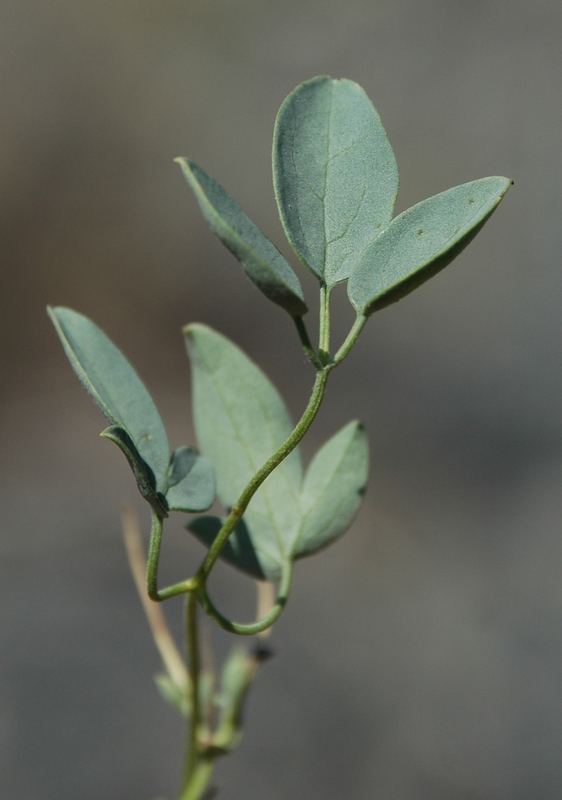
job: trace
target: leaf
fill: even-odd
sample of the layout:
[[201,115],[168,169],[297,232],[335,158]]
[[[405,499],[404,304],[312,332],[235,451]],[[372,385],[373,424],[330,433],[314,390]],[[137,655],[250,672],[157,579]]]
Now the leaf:
[[168,438],[161,418],[148,391],[127,359],[98,326],[84,316],[68,308],[56,307],[48,310],[70,363],[90,395],[105,416],[113,424],[100,435],[116,443],[125,455],[134,473],[140,492],[158,514],[165,517],[168,510],[203,511],[210,507],[214,498],[214,479],[211,465],[188,447],[178,448],[170,459]]
[[321,75],[298,86],[282,104],[276,120],[273,149],[274,186],[282,222],[288,239],[301,260],[320,280],[330,286],[348,278],[359,254],[391,220],[398,189],[398,171],[394,155],[377,112],[361,87],[350,80],[335,80]]
[[126,457],[135,476],[140,493],[160,516],[167,517],[167,504],[163,494],[155,490],[156,481],[153,473],[148,464],[142,459],[131,438],[126,431],[118,426],[111,426],[100,434],[104,438],[114,442],[119,447]]
[[203,215],[214,232],[239,261],[249,277],[268,298],[281,306],[293,316],[303,316],[308,310],[299,281],[292,268],[273,244],[247,216],[225,189],[200,167],[188,158],[179,158],[175,161],[182,167],[184,175],[195,195]]
[[244,706],[248,691],[255,677],[256,671],[256,660],[245,648],[235,645],[231,650],[222,669],[220,689],[215,702],[220,714],[216,729],[218,745],[232,749],[237,745],[242,732]]
[[[246,514],[230,536],[221,553],[221,558],[226,562],[252,577],[261,580],[266,580],[270,576],[276,576],[279,569],[278,557],[268,558],[266,554],[255,547],[249,534],[245,520]],[[214,516],[203,516],[191,521],[187,528],[209,549],[223,526],[224,520]]]
[[185,689],[180,687],[165,673],[158,673],[154,675],[154,680],[157,688],[163,699],[168,703],[183,717],[187,719],[190,715],[190,700]]
[[375,241],[364,250],[349,279],[348,294],[355,309],[366,316],[402,298],[449,264],[470,242],[489,218],[509,188],[511,181],[503,177],[488,177],[455,187],[432,197],[410,208],[397,217]]
[[162,420],[148,391],[127,359],[98,326],[84,316],[68,308],[59,307],[47,309],[73,368],[89,393],[109,422],[126,430],[140,456],[152,469],[156,481],[155,488],[164,494],[166,490],[166,475],[169,459],[169,443]]
[[[292,425],[286,408],[276,389],[260,369],[235,345],[205,325],[194,324],[185,329],[186,342],[192,365],[193,407],[195,428],[202,454],[212,462],[215,467],[218,497],[228,510],[234,505],[249,481],[292,432]],[[298,499],[302,476],[300,457],[295,449],[266,480],[253,497],[244,516],[249,538],[261,564],[267,564],[267,577],[272,580],[279,577],[283,564],[290,555],[291,542],[288,536],[298,525]]]
[[169,487],[166,494],[168,509],[172,511],[191,512],[206,510],[212,505],[215,494],[215,487],[213,467],[207,459],[202,457],[190,447],[184,446],[174,451],[171,458],[168,476],[168,483]]
[[327,441],[312,460],[305,477],[301,497],[301,509],[302,519],[299,535],[294,548],[295,558],[312,554],[327,546],[348,529],[360,506],[368,478],[368,442],[363,426],[354,420]]

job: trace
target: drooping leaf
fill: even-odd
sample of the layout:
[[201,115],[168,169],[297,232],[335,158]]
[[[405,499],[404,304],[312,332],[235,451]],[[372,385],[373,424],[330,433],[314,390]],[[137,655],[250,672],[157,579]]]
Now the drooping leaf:
[[273,149],[274,186],[281,218],[287,237],[300,259],[318,278],[329,286],[348,278],[359,254],[391,220],[398,189],[398,171],[393,152],[377,112],[361,87],[349,80],[335,80],[323,75],[301,84],[285,99],[276,119]]
[[348,284],[348,295],[355,309],[366,316],[400,299],[448,265],[470,242],[489,218],[509,188],[511,181],[503,177],[488,177],[455,187],[432,197],[410,208],[394,219],[375,241],[364,250],[350,277]]
[[247,216],[225,189],[204,170],[188,158],[175,159],[180,165],[187,180],[195,195],[203,215],[214,232],[239,261],[249,277],[268,298],[281,306],[293,316],[303,316],[308,310],[299,281],[292,268],[273,244]]
[[203,511],[211,506],[214,496],[214,478],[211,465],[188,447],[178,448],[170,459],[168,438],[161,418],[148,391],[127,359],[98,326],[84,316],[68,308],[57,307],[47,309],[70,363],[90,395],[111,424],[101,435],[117,444],[125,455],[134,473],[140,492],[160,516],[167,516],[167,510]]
[[295,543],[294,554],[296,558],[314,553],[330,544],[348,529],[360,506],[368,478],[368,441],[363,427],[358,421],[352,421],[327,441],[316,454],[306,473],[301,494],[301,523],[298,538]]
[[170,461],[168,476],[168,489],[166,495],[166,501],[170,511],[192,512],[205,510],[212,505],[215,494],[214,472],[211,463],[187,445],[175,450]]
[[[195,324],[185,328],[186,342],[192,365],[193,405],[194,421],[199,445],[203,454],[213,463],[216,472],[217,492],[222,503],[228,510],[234,505],[248,482],[292,432],[292,425],[286,408],[276,389],[262,371],[234,344],[205,325]],[[266,578],[276,579],[290,553],[291,542],[288,537],[298,524],[298,499],[302,476],[300,457],[295,449],[264,482],[252,499],[244,517],[249,537],[261,565],[268,564]]]

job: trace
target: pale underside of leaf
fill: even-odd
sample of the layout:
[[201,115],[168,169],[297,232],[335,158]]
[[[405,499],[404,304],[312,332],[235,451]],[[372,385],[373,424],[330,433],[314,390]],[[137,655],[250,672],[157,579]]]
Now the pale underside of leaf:
[[398,216],[362,254],[348,281],[348,295],[355,309],[366,316],[400,299],[448,265],[471,241],[494,211],[510,186],[511,181],[503,177],[489,177],[455,187],[419,203]]
[[330,286],[348,278],[359,254],[391,220],[398,189],[398,172],[394,155],[377,112],[361,87],[349,80],[335,80],[322,76],[301,84],[287,98],[282,105],[276,121],[273,150],[274,182],[277,201],[285,232],[297,255],[320,280]]
[[203,215],[213,231],[238,260],[250,278],[269,299],[281,306],[293,316],[303,316],[308,310],[299,281],[291,267],[275,246],[246,215],[225,189],[204,170],[188,158],[175,159],[180,165],[187,180],[195,195]]

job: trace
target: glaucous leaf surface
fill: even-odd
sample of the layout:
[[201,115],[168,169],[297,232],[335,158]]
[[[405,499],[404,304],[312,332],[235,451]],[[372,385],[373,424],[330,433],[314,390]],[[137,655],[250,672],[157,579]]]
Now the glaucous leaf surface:
[[111,426],[99,434],[104,438],[114,442],[124,454],[134,474],[138,488],[142,496],[160,516],[167,517],[167,504],[163,492],[156,489],[156,481],[154,473],[150,467],[140,455],[127,431],[119,426]]
[[168,487],[166,495],[166,500],[169,510],[173,511],[188,512],[204,510],[210,507],[214,501],[215,491],[214,474],[212,464],[187,445],[175,450],[170,461],[168,473]]
[[432,197],[410,208],[394,219],[375,241],[364,250],[350,277],[348,284],[348,295],[355,309],[366,316],[400,299],[448,265],[471,241],[494,211],[510,186],[511,181],[504,177],[488,177],[455,187]]
[[239,261],[249,277],[268,298],[281,306],[293,316],[303,316],[308,310],[299,281],[292,268],[273,244],[247,216],[225,189],[204,170],[188,158],[175,159],[180,165],[187,181],[194,193],[203,215],[214,232]]
[[[127,458],[136,478],[141,494],[160,515],[167,516],[167,510],[204,511],[212,504],[214,496],[214,478],[211,465],[189,448],[181,448],[174,453],[171,460],[167,435],[162,420],[148,391],[127,359],[98,326],[86,317],[68,308],[57,307],[47,308],[70,363],[90,395],[105,416],[113,425],[101,434],[117,444]],[[166,498],[170,488],[170,501]]]
[[[292,432],[292,425],[288,412],[277,390],[261,370],[235,344],[205,325],[193,324],[185,329],[186,343],[192,366],[193,413],[198,443],[202,453],[214,464],[218,497],[227,509],[232,508],[248,482]],[[295,449],[265,481],[255,494],[244,516],[250,539],[261,560],[276,564],[280,573],[282,565],[289,555],[286,532],[292,530],[298,517],[298,497],[302,476],[300,455]]]
[[368,442],[363,426],[357,420],[349,423],[322,446],[313,459],[306,473],[301,494],[301,521],[298,536],[294,548],[295,558],[310,555],[332,542],[349,528],[360,506],[367,482],[369,461]]
[[[294,450],[267,479],[252,498],[241,522],[230,537],[221,555],[224,560],[257,579],[278,580],[285,562],[320,549],[342,534],[351,522],[359,506],[366,481],[368,455],[366,438],[361,424],[354,422],[346,426],[321,449],[311,464],[304,482],[299,454]],[[287,411],[278,392],[261,370],[232,342],[204,325],[196,324],[186,328],[186,341],[192,364],[194,421],[201,451],[215,465],[218,496],[225,507],[230,510],[252,477],[292,432],[292,427]],[[225,521],[217,517],[206,516],[192,521],[188,528],[207,546],[211,546]]]
[[286,98],[279,111],[275,126],[273,149],[274,186],[282,222],[287,236],[298,256],[319,279],[330,286],[348,278],[360,253],[391,220],[398,189],[398,171],[394,155],[377,112],[362,88],[351,80],[333,80],[325,75],[302,83]]
[[47,309],[71,364],[86,389],[110,423],[126,430],[139,454],[154,472],[157,491],[166,492],[166,475],[170,454],[168,439],[162,420],[148,391],[127,359],[99,327],[86,317],[68,308],[59,307]]

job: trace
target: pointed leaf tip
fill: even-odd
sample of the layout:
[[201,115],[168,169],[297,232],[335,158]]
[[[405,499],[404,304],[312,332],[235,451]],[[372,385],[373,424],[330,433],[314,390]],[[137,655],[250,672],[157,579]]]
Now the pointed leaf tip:
[[212,230],[238,260],[248,276],[254,283],[269,299],[282,307],[293,316],[303,316],[308,310],[298,278],[288,263],[275,246],[247,216],[226,190],[203,169],[187,157],[174,159],[180,166],[187,181],[194,193],[202,213]]
[[493,176],[460,185],[432,197],[410,208],[394,219],[383,232],[362,254],[349,279],[348,295],[357,312],[367,316],[402,298],[448,265],[473,239],[497,207],[511,185],[511,180],[505,177]]

